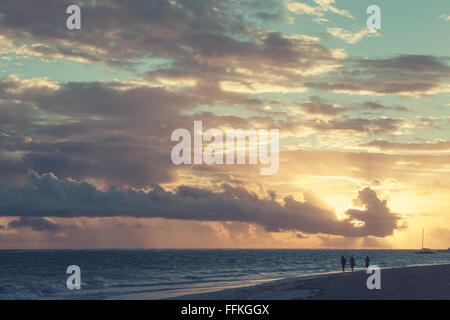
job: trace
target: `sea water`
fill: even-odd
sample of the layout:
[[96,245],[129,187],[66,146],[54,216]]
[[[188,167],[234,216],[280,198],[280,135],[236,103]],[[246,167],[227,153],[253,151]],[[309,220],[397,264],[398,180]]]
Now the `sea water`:
[[[395,267],[450,263],[450,253],[436,253],[432,255],[417,255],[411,250],[257,250],[250,249],[236,250],[196,250],[0,250],[0,299],[163,299],[182,295],[219,290],[227,288],[250,285],[272,280],[336,271],[340,271],[340,258],[343,254],[348,259],[353,254],[356,260],[356,268],[363,268],[366,255],[370,255],[371,263],[382,267]],[[78,265],[81,270],[81,290],[69,290],[66,285],[66,281],[69,276],[66,272],[68,265]]]

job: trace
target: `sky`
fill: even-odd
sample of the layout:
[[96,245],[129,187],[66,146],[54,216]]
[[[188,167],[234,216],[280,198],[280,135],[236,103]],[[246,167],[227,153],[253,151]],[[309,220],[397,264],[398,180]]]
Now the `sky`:
[[[415,249],[421,247],[421,232],[425,228],[425,245],[432,248],[450,248],[450,41],[450,3],[446,0],[412,1],[320,0],[248,0],[240,1],[190,0],[112,1],[0,0],[0,248],[362,248]],[[180,127],[192,132],[194,121],[202,121],[204,129],[278,129],[280,138],[279,169],[276,175],[260,175],[260,165],[175,165],[171,159],[171,132]],[[73,3],[81,7],[81,30],[68,30],[66,8]],[[375,4],[381,9],[381,29],[367,29],[368,6]]]

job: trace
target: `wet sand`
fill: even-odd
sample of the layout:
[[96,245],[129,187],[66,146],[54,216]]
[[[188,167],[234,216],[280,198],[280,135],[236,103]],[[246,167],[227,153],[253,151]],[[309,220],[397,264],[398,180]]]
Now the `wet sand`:
[[444,265],[421,266],[381,269],[381,289],[368,290],[366,283],[371,274],[367,274],[365,270],[359,270],[354,272],[334,273],[285,279],[247,287],[242,287],[207,293],[181,296],[173,299],[214,300],[295,300],[299,299],[352,300],[413,300],[417,299],[450,300],[450,264]]

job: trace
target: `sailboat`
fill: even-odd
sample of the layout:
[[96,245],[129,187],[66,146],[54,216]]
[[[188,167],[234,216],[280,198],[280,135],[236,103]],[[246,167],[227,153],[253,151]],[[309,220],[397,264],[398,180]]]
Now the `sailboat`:
[[424,247],[424,228],[422,231],[422,249],[419,251],[414,252],[417,254],[432,254],[434,253],[431,249],[427,248]]

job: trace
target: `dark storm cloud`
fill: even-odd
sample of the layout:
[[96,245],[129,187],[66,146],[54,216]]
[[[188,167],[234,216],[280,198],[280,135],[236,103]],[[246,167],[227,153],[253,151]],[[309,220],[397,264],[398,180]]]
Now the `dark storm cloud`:
[[391,212],[387,205],[387,200],[380,200],[377,196],[376,192],[369,188],[366,188],[358,192],[358,197],[353,201],[354,205],[365,208],[363,210],[355,209],[350,209],[345,212],[352,219],[365,222],[364,227],[367,233],[367,234],[381,237],[386,234],[386,230],[393,230],[397,228],[399,217]]
[[[76,82],[78,83],[55,84],[56,88],[50,88],[48,83],[42,82],[28,83],[13,76],[0,78],[0,96],[4,99],[15,101],[19,100],[37,106],[39,111],[66,116],[82,116],[88,119],[97,116],[124,121],[139,114],[139,117],[145,116],[147,121],[153,119],[164,112],[176,113],[180,108],[189,109],[200,101],[188,92],[177,92],[160,87],[136,86],[126,87],[127,83]],[[19,117],[27,113],[29,117],[38,115],[35,108],[27,108],[17,111],[17,106],[10,107],[6,105],[4,110],[10,110]]]
[[53,223],[47,219],[39,217],[21,217],[17,220],[13,220],[7,224],[8,229],[29,228],[35,231],[46,231],[55,232],[60,230],[62,228],[57,224]]
[[[7,216],[40,217],[109,217],[113,216],[158,217],[169,219],[208,221],[229,221],[255,223],[264,227],[267,231],[276,232],[287,230],[300,231],[304,233],[320,233],[358,237],[370,235],[381,237],[391,235],[397,227],[397,223],[400,219],[399,215],[390,211],[385,202],[378,199],[375,192],[369,189],[361,190],[356,200],[365,210],[347,210],[348,219],[338,221],[333,211],[319,200],[309,195],[305,195],[305,202],[300,202],[290,197],[286,197],[283,205],[271,199],[263,199],[241,187],[233,187],[224,183],[220,192],[185,186],[178,187],[175,192],[167,191],[156,185],[148,192],[131,189],[122,191],[113,187],[103,192],[88,183],[71,180],[59,180],[56,176],[49,174],[40,176],[30,171],[28,183],[22,186],[0,183],[0,215]],[[357,220],[365,224],[360,227],[354,227],[352,220]]]
[[116,84],[86,83],[70,83],[50,89],[43,84],[36,83],[32,84],[21,82],[18,78],[7,77],[0,79],[0,95],[4,100],[0,102],[0,172],[4,179],[11,180],[18,174],[25,174],[29,168],[39,172],[54,172],[63,178],[70,177],[82,180],[92,178],[119,185],[143,186],[151,182],[167,181],[171,179],[170,144],[170,133],[174,128],[192,126],[191,118],[180,116],[180,110],[188,110],[195,105],[195,98],[187,93],[174,92],[164,88],[123,88]]
[[171,181],[171,166],[169,154],[170,150],[158,149],[158,147],[142,144],[137,145],[105,143],[101,141],[93,141],[91,142],[71,142],[42,145],[38,144],[34,145],[37,150],[24,155],[21,162],[24,168],[33,168],[39,172],[47,172],[52,171],[57,172],[63,177],[78,177],[82,179],[88,179],[93,178],[115,183],[121,185],[142,186],[152,181]]
[[416,97],[443,92],[449,92],[450,88],[448,84],[450,80],[450,67],[445,59],[426,55],[403,55],[385,59],[369,59],[349,60],[345,67],[329,77],[324,81],[312,81],[305,84],[306,86],[334,92],[342,92],[353,94],[386,95],[397,94]]

